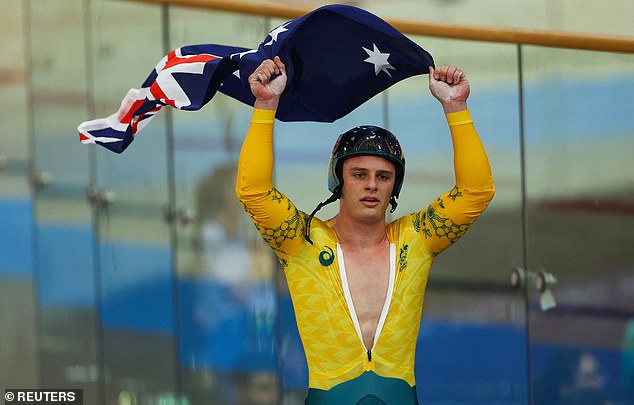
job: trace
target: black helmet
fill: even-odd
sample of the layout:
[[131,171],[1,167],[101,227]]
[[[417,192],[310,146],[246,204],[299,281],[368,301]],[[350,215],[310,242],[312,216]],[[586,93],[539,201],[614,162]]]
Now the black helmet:
[[400,192],[403,181],[405,169],[405,161],[401,146],[396,137],[389,131],[376,126],[358,126],[340,135],[330,156],[328,174],[328,189],[333,193],[328,199],[318,204],[306,221],[305,236],[306,240],[312,244],[310,237],[310,224],[314,216],[322,207],[335,201],[341,196],[341,187],[343,183],[342,172],[343,161],[349,157],[369,155],[383,157],[394,163],[396,170],[396,177],[390,200],[391,212],[395,211],[397,204],[396,199]]
[[394,163],[396,170],[396,177],[394,187],[391,195],[396,198],[399,196],[404,176],[405,168],[405,161],[402,149],[398,140],[390,131],[376,126],[358,126],[340,135],[334,147],[329,160],[328,179],[328,189],[334,193],[337,188],[343,184],[342,171],[343,161],[349,157],[367,155],[383,157]]

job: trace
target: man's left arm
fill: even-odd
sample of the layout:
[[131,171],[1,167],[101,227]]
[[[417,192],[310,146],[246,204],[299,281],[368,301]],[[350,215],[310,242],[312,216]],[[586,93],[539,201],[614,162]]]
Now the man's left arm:
[[427,247],[433,254],[437,254],[459,239],[486,208],[493,197],[495,190],[489,161],[483,145],[478,135],[466,104],[470,89],[469,83],[463,71],[454,66],[444,65],[438,69],[430,68],[430,91],[440,101],[446,116],[452,139],[454,152],[454,169],[456,180],[454,188],[438,198],[425,210],[414,214],[414,219]]

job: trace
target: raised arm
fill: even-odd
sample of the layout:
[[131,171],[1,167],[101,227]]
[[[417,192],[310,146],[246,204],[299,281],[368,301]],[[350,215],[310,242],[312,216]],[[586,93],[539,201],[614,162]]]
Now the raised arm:
[[470,85],[464,71],[452,65],[444,65],[436,69],[430,67],[429,86],[431,93],[441,104],[446,116],[453,142],[454,156],[455,187],[441,196],[425,210],[415,214],[427,246],[432,253],[437,254],[460,238],[468,228],[487,207],[495,192],[491,170],[486,152],[476,131],[466,104],[470,93]]
[[264,239],[277,253],[283,259],[285,254],[293,254],[304,242],[302,235],[304,220],[302,215],[288,199],[274,188],[272,177],[274,161],[273,150],[273,129],[275,114],[280,97],[284,90],[287,81],[284,65],[278,57],[273,60],[264,60],[249,78],[250,88],[256,99],[251,123],[240,154],[236,186],[237,196]]
[[[276,109],[279,103],[279,99],[285,87],[286,81],[286,75],[283,64],[277,56],[275,61],[265,60],[251,75],[248,80],[252,92],[256,99],[250,127],[242,147],[238,168],[237,186],[236,191],[241,201],[249,195],[265,192],[273,188],[272,175],[274,159],[273,154],[273,127]],[[275,74],[280,74],[273,81],[271,77]]]

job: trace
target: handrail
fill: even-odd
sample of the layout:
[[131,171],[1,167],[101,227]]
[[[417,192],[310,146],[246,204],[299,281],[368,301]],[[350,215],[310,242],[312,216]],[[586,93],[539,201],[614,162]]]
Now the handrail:
[[[500,43],[506,43],[586,50],[625,53],[634,53],[634,37],[624,36],[584,34],[555,31],[516,29],[496,28],[439,23],[421,22],[410,20],[387,18],[385,20],[398,30],[405,34]],[[292,19],[297,18],[313,10],[309,8],[287,5],[282,5],[260,2],[237,2],[229,0],[131,0],[133,1],[153,4],[216,10],[278,18]]]

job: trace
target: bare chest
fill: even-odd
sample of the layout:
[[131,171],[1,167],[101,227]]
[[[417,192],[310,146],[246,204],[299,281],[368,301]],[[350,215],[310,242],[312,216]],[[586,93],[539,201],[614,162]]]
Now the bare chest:
[[366,348],[372,347],[379,321],[387,298],[390,270],[390,248],[387,244],[382,248],[369,251],[347,251],[343,248],[345,270],[348,287],[353,304],[353,316],[356,315]]

